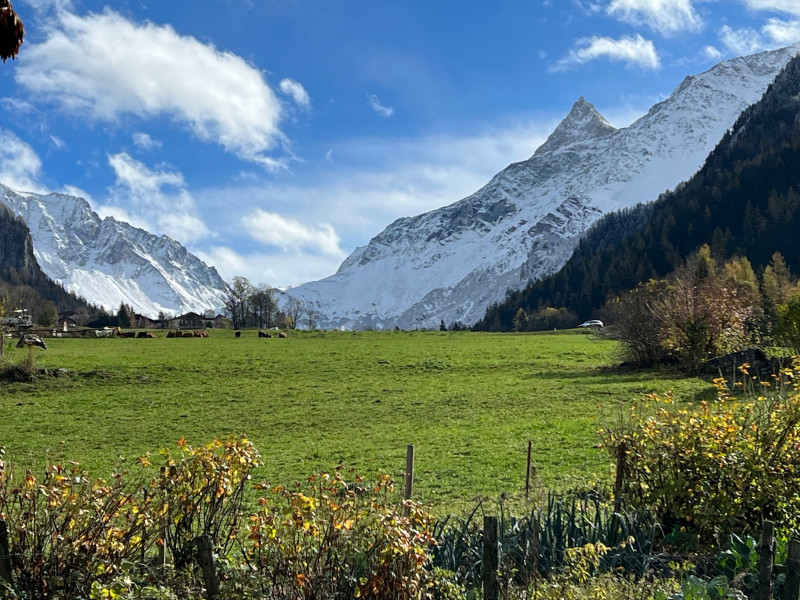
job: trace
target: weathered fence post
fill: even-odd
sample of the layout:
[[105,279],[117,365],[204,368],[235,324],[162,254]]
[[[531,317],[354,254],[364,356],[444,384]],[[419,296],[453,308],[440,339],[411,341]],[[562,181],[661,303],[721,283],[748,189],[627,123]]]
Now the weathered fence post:
[[210,535],[204,534],[195,538],[199,556],[199,561],[203,576],[206,593],[206,600],[214,600],[218,597],[219,591],[219,579],[216,570],[216,563],[213,552],[213,548]]
[[[13,585],[13,573],[10,554],[7,524],[4,519],[0,519],[0,578],[6,581],[9,585]],[[2,338],[0,338],[0,343],[2,343]]]
[[617,460],[616,475],[614,487],[614,512],[619,514],[621,507],[622,495],[622,491],[624,480],[624,476],[626,468],[626,460],[627,448],[625,442],[621,442],[617,448]]
[[792,539],[789,544],[787,563],[786,594],[786,600],[800,600],[800,540]]
[[758,600],[772,600],[773,574],[773,568],[775,549],[776,545],[775,540],[775,529],[774,522],[765,519],[762,532],[759,556],[759,569]]
[[525,495],[526,501],[529,497],[530,487],[531,463],[531,457],[532,443],[529,439],[527,450],[527,461],[526,478]]
[[[407,446],[406,468],[405,475],[404,496],[404,500],[408,501],[412,499],[413,491],[414,452],[414,447],[412,443]],[[406,514],[409,514],[409,508],[407,505],[405,509]]]
[[498,569],[499,565],[498,530],[498,518],[494,516],[484,516],[483,533],[482,569],[483,595],[484,600],[498,600],[499,596]]

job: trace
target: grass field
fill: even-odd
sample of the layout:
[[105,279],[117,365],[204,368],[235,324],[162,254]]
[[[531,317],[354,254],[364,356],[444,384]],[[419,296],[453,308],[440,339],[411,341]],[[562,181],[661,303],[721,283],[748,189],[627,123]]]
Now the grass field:
[[[284,484],[343,461],[364,473],[385,470],[399,474],[404,470],[406,445],[413,442],[416,450],[416,496],[442,508],[470,502],[477,496],[518,495],[524,488],[527,441],[532,439],[534,460],[541,478],[550,486],[578,484],[609,473],[609,458],[596,448],[598,426],[618,415],[619,407],[648,393],[675,390],[679,398],[690,399],[708,392],[708,383],[663,372],[614,370],[616,344],[598,337],[571,332],[538,334],[493,334],[428,332],[292,333],[288,339],[258,339],[253,330],[234,340],[232,331],[214,331],[209,339],[52,339],[46,351],[36,351],[38,367],[68,369],[67,377],[40,377],[31,383],[0,382],[0,440],[10,459],[23,464],[41,463],[48,448],[102,473],[120,456],[131,458],[175,443],[184,436],[192,445],[235,434],[246,434],[261,452],[264,462],[259,477]],[[8,346],[5,361],[22,361],[28,352]]]

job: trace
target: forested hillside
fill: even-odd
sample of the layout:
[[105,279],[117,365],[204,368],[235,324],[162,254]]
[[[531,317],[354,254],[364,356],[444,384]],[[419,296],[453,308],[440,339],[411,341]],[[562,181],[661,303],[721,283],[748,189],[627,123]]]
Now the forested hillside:
[[533,315],[545,307],[564,307],[579,320],[587,319],[603,306],[608,296],[631,288],[651,278],[662,277],[673,271],[702,244],[709,244],[715,257],[746,256],[758,271],[768,263],[775,251],[782,253],[790,267],[796,269],[800,260],[800,212],[800,57],[790,61],[759,102],[744,112],[709,157],[702,169],[688,182],[649,205],[607,215],[589,231],[569,261],[557,274],[532,283],[523,290],[509,294],[503,303],[490,307],[475,329],[511,330],[515,313],[521,308]]

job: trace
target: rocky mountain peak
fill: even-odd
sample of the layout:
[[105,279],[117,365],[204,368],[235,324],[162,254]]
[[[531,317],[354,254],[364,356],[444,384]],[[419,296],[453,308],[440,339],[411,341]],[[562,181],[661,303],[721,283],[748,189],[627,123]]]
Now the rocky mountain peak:
[[596,110],[597,109],[582,96],[574,104],[570,111],[544,143],[536,151],[534,156],[553,151],[576,142],[592,140],[609,134],[617,130]]

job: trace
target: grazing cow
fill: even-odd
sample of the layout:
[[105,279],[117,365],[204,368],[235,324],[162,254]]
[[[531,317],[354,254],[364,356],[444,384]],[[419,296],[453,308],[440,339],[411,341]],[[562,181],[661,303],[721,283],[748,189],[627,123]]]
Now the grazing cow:
[[134,338],[136,337],[136,333],[135,331],[125,332],[118,330],[117,332],[117,336],[123,338]]
[[258,337],[261,338],[272,338],[272,336],[271,334],[267,332],[259,331],[258,333]]
[[284,332],[280,332],[279,334],[279,338],[286,338],[288,337],[286,333]]
[[238,339],[241,337],[241,331],[236,331],[235,334],[235,338]]
[[40,336],[33,334],[24,334],[20,339],[16,346],[17,348],[21,348],[24,346],[32,347],[33,346],[38,346],[44,349],[48,349],[47,348],[46,344]]
[[157,337],[154,333],[148,332],[139,332],[136,337],[139,338],[143,338],[154,339]]
[[175,338],[176,336],[176,331],[172,330],[170,330],[169,332],[168,330],[166,337],[169,338]]

